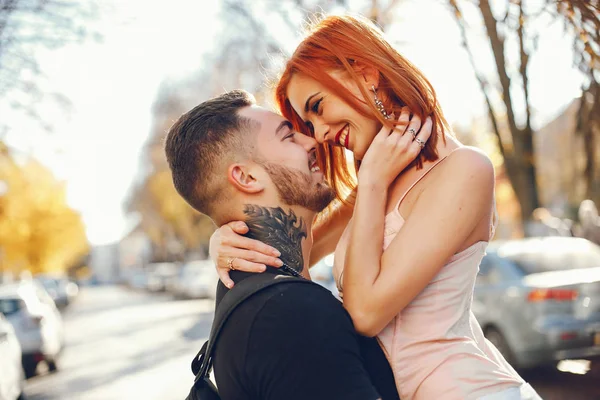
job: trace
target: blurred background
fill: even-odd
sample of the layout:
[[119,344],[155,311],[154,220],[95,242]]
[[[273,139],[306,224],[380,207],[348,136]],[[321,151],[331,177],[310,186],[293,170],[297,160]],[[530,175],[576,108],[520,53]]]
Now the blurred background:
[[[209,333],[217,275],[207,256],[208,240],[215,227],[208,218],[194,211],[174,192],[161,141],[176,117],[202,101],[229,89],[243,88],[255,94],[259,103],[272,106],[272,85],[283,62],[301,40],[303,23],[317,12],[356,12],[373,19],[386,33],[392,44],[429,77],[456,135],[465,144],[480,147],[493,159],[497,173],[496,194],[500,223],[477,280],[474,311],[487,336],[545,399],[600,399],[600,216],[600,30],[598,0],[173,0],[166,2],[131,0],[0,0],[0,372],[0,399],[182,399],[194,380],[188,365]],[[336,293],[331,273],[332,256],[328,256],[310,271],[314,279]]]

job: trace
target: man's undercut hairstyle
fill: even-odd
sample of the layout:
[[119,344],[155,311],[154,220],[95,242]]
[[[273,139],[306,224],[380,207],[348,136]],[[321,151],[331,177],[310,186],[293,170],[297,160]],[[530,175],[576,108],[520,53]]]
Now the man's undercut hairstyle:
[[216,215],[215,205],[224,199],[228,185],[227,180],[223,174],[230,163],[240,156],[250,158],[252,150],[252,134],[258,130],[259,122],[240,116],[238,110],[255,104],[255,98],[244,90],[234,90],[223,94],[200,104],[181,116],[170,129],[166,137],[165,146],[166,157],[170,167],[174,185],[179,194],[195,209],[215,219]]

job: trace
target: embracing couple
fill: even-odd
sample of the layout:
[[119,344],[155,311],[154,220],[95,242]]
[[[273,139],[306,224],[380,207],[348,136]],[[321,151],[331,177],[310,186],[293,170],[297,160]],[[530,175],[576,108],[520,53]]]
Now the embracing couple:
[[[474,284],[480,262],[495,228],[494,171],[491,162],[481,151],[461,145],[452,135],[430,83],[419,70],[397,52],[368,20],[349,16],[328,16],[316,24],[289,60],[274,92],[281,115],[257,106],[250,94],[236,89],[196,106],[173,125],[166,138],[166,153],[177,191],[197,210],[206,214],[220,227],[211,240],[211,254],[222,278],[217,291],[217,304],[231,287],[256,273],[294,275],[310,279],[309,267],[326,255],[335,252],[333,272],[343,303],[315,284],[272,286],[242,303],[229,318],[215,347],[214,374],[221,398],[226,399],[413,399],[541,399],[484,336],[471,311]],[[353,153],[354,164],[345,158],[347,150]]]

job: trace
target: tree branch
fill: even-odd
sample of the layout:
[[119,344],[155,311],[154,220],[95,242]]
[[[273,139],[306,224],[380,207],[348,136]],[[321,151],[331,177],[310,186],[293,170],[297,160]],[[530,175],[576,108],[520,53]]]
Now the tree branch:
[[523,10],[523,1],[519,0],[519,17],[517,33],[519,45],[520,61],[519,71],[521,76],[523,87],[524,99],[525,103],[526,123],[524,130],[531,131],[531,108],[529,96],[529,90],[527,70],[529,60],[529,56],[525,50],[524,33],[525,29],[526,17]]
[[[514,135],[520,132],[516,124],[515,116],[513,108],[511,92],[510,93],[511,81],[507,72],[505,54],[505,48],[504,39],[499,36],[496,19],[494,17],[488,0],[480,0],[480,9],[490,41],[503,94],[503,99],[506,109],[507,117],[510,130]],[[516,151],[520,142],[513,140],[513,144]]]
[[488,83],[484,76],[477,67],[472,50],[468,43],[468,39],[466,31],[466,22],[456,0],[449,0],[454,12],[453,14],[455,18],[460,31],[463,45],[468,55],[469,61],[473,69],[473,71],[478,82],[486,103],[488,112],[488,116],[492,125],[493,131],[498,141],[498,146],[503,158],[506,158],[505,146],[503,144],[498,121],[493,109],[492,103],[487,91]]

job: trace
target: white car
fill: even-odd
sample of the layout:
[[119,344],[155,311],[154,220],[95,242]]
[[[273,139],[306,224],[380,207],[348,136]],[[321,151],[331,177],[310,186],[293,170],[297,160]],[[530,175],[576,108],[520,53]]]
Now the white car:
[[70,304],[78,294],[79,290],[78,285],[63,276],[44,275],[36,275],[34,279],[44,287],[59,309],[64,308]]
[[173,286],[173,292],[175,296],[185,298],[216,298],[216,289],[219,278],[214,263],[210,260],[198,260],[189,262],[181,267],[180,272]]
[[23,391],[25,379],[21,359],[22,354],[20,345],[17,338],[13,327],[0,312],[0,400],[18,400],[23,399]]
[[146,285],[147,289],[152,292],[157,292],[166,291],[169,286],[172,286],[172,282],[176,279],[177,273],[177,266],[173,263],[164,262],[166,263],[156,263],[148,265],[147,270],[148,271]]
[[64,344],[64,335],[62,318],[54,302],[43,287],[35,281],[25,281],[18,283],[0,286],[0,309],[14,328],[23,353],[22,361],[26,377],[30,377],[35,375],[38,363],[42,361],[46,362],[50,371],[57,371],[57,360]]

